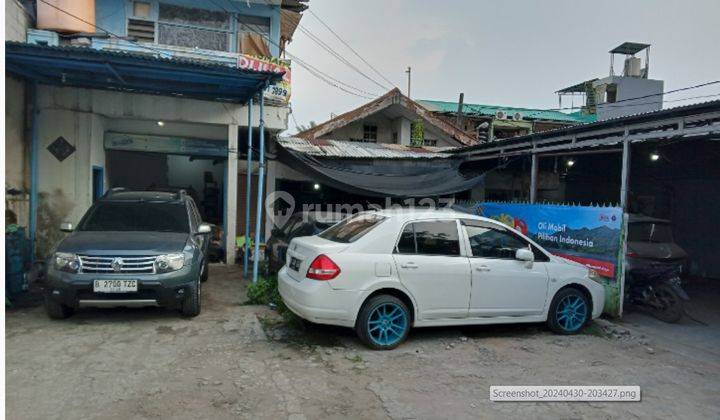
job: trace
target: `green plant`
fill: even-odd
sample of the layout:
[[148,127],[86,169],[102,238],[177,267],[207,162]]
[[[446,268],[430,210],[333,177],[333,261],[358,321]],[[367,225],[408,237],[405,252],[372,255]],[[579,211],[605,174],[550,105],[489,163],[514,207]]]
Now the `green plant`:
[[295,324],[299,322],[298,317],[286,307],[280,295],[278,288],[277,275],[270,275],[266,277],[260,277],[256,283],[249,283],[247,290],[248,304],[269,305],[275,305],[278,312],[285,320],[288,324]]

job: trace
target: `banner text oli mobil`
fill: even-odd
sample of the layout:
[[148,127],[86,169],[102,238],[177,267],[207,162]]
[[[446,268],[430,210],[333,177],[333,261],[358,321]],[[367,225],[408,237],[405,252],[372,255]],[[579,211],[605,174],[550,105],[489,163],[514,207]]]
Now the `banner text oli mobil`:
[[616,278],[619,254],[621,249],[622,209],[613,207],[592,207],[503,203],[478,203],[474,209],[477,214],[498,220],[520,231],[554,254],[583,264],[608,278]]

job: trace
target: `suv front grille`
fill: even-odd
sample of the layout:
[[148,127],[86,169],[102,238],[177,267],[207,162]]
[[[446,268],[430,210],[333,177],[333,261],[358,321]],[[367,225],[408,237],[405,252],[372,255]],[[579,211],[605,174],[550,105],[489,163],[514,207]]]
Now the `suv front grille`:
[[157,256],[98,256],[78,255],[81,267],[81,272],[86,273],[123,274],[151,274],[155,273],[154,264]]

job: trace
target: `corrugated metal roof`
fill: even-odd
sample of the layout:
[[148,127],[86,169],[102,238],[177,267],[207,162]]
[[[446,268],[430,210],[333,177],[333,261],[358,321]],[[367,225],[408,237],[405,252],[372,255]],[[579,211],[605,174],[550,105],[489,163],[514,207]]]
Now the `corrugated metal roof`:
[[[509,116],[519,112],[523,119],[538,120],[544,120],[575,123],[587,123],[596,121],[596,115],[584,115],[579,112],[569,114],[554,110],[550,110],[510,107],[494,105],[472,104],[465,103],[463,106],[463,113],[470,115],[495,116],[498,111],[506,112]],[[452,102],[429,100],[418,100],[418,102],[432,111],[446,113],[456,113],[458,108],[458,102]]]
[[107,51],[84,47],[62,46],[46,46],[13,42],[5,42],[6,71],[28,79],[55,85],[165,95],[216,101],[243,103],[263,89],[264,84],[282,79],[281,73],[261,72],[231,67],[223,64],[185,58],[165,58],[137,52]]
[[294,151],[318,157],[349,158],[382,159],[432,159],[453,157],[445,152],[455,149],[451,147],[415,147],[393,144],[387,144],[363,143],[335,140],[322,139],[308,140],[296,137],[279,137],[277,141],[283,148]]
[[628,124],[656,120],[664,118],[673,118],[679,116],[693,115],[696,112],[714,112],[720,110],[720,100],[713,100],[675,107],[626,115],[600,121],[595,121],[536,133],[513,137],[494,142],[484,143],[467,147],[461,147],[453,149],[450,153],[457,154],[495,147],[501,144],[517,144],[534,140],[546,139],[564,135],[582,133],[614,127],[621,127]]

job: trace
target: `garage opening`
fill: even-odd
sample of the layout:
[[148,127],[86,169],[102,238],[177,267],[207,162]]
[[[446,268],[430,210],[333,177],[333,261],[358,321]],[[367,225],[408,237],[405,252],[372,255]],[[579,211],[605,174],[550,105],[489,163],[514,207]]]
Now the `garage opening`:
[[218,225],[223,225],[224,194],[224,185],[226,162],[224,158],[189,155],[183,155],[130,151],[108,150],[106,154],[108,172],[109,188],[121,187],[140,190],[175,191],[183,189],[195,200],[204,221]]

